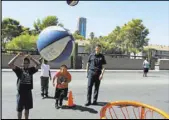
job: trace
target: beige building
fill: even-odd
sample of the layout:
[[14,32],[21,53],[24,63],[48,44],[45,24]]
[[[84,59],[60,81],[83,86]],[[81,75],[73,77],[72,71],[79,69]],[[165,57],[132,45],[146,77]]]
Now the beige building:
[[160,59],[169,59],[169,46],[159,45],[153,45],[149,44],[151,45],[144,47],[147,48],[151,49],[152,53],[152,56],[155,57],[156,57]]

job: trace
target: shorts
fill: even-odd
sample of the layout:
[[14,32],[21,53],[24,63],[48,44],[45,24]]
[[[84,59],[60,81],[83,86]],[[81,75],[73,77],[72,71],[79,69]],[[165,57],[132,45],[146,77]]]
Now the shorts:
[[60,89],[62,88],[56,88],[55,93],[55,97],[53,98],[58,99],[60,99],[62,96],[62,98],[66,98],[68,93],[68,88]]
[[28,91],[18,91],[17,96],[17,110],[18,112],[22,112],[24,110],[22,109],[28,110],[33,108],[33,102],[32,91],[30,90]]
[[144,68],[144,73],[148,73],[149,69],[150,68]]

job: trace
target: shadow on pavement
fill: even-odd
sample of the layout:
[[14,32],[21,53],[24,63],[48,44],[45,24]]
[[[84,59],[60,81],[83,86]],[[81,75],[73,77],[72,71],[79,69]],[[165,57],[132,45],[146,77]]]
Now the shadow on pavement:
[[161,77],[159,76],[146,76],[149,77]]
[[109,102],[96,102],[99,104],[96,105],[92,105],[95,106],[104,106]]
[[42,99],[56,99],[52,96],[47,96],[49,97],[45,97]]
[[77,105],[73,107],[63,106],[62,105],[62,109],[69,109],[74,110],[78,110],[82,112],[87,112],[91,113],[96,114],[99,112],[95,110],[95,109],[82,106],[78,105]]
[[[47,96],[49,97],[45,97],[42,99],[55,99],[54,96]],[[64,100],[68,100],[67,96],[66,98],[65,96]]]

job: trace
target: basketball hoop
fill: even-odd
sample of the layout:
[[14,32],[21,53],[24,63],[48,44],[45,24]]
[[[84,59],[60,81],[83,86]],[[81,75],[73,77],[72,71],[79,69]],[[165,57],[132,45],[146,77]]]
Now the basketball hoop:
[[114,101],[116,102],[111,102],[107,104],[103,107],[102,108],[100,112],[100,118],[103,119],[162,119],[169,119],[169,115],[163,111],[159,109],[149,105],[142,103],[134,101]]

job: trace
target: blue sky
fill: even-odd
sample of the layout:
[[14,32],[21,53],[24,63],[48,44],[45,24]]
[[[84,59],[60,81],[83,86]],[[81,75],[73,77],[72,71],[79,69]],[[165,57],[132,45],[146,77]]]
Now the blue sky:
[[33,22],[38,18],[42,19],[49,15],[56,15],[61,23],[63,23],[65,27],[69,29],[73,32],[77,29],[77,21],[79,17],[87,17],[87,37],[90,32],[94,32],[96,36],[105,35],[109,34],[117,25],[120,26],[134,18],[138,18],[143,20],[144,25],[149,29],[150,33],[148,37],[150,38],[150,44],[154,44],[169,45],[169,1],[134,1],[136,2],[130,1],[92,1],[80,1],[78,5],[74,7],[71,7],[67,5],[66,1],[2,1],[2,18],[10,17],[19,21],[23,25],[27,27],[33,28]]

